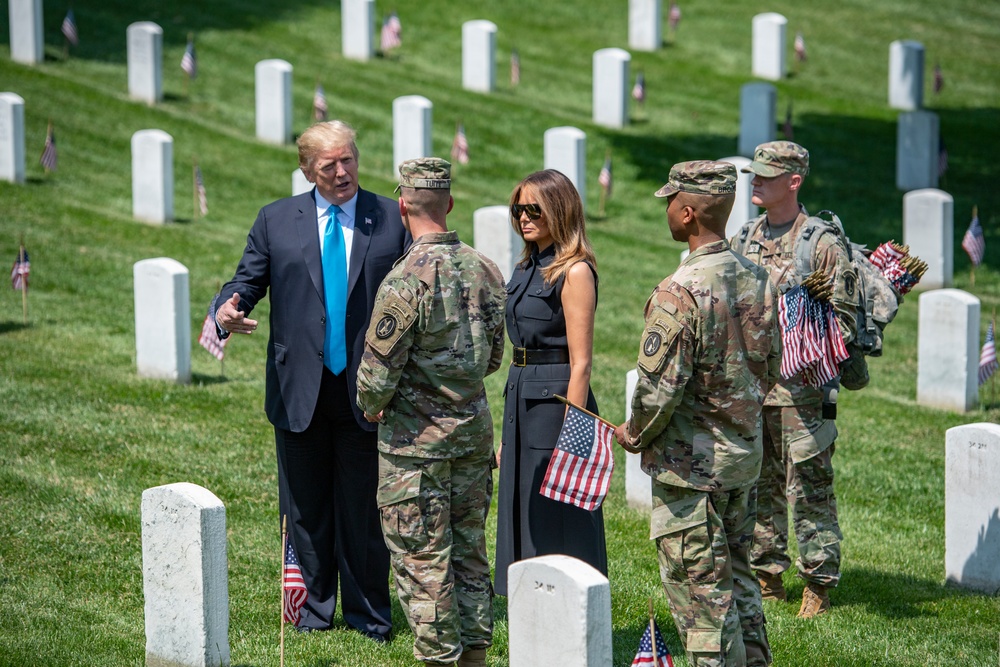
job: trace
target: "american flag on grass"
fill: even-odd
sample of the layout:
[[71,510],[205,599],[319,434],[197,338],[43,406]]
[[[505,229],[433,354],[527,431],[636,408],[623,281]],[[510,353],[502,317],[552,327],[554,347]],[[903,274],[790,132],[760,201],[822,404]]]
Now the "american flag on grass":
[[469,163],[469,148],[467,138],[465,134],[463,124],[459,123],[457,127],[456,133],[451,150],[451,156],[453,160],[463,164]]
[[194,179],[197,196],[198,197],[199,209],[202,216],[208,214],[207,194],[199,164],[194,166],[194,167]]
[[308,595],[301,569],[291,543],[289,542],[286,548],[283,582],[284,600],[284,621],[293,624],[297,624],[301,617],[300,610],[307,600]]
[[676,31],[681,19],[681,10],[676,2],[671,2],[668,17],[669,28],[671,32],[676,32]]
[[[640,641],[637,653],[632,663],[632,667],[674,667],[671,654],[655,622],[652,621],[653,632],[651,633],[648,623]],[[656,648],[656,657],[654,658],[653,649],[654,635]]]
[[978,370],[978,381],[979,385],[983,385],[997,370],[1000,365],[997,358],[995,338],[995,320],[992,320],[988,328],[985,341],[982,348]]
[[511,85],[515,86],[519,85],[521,76],[520,67],[520,59],[518,49],[512,49],[511,56]]
[[315,121],[320,122],[326,121],[328,117],[328,105],[323,86],[319,83],[317,83],[314,95],[313,106],[313,117]]
[[568,410],[554,451],[541,486],[540,493],[544,497],[592,511],[599,508],[608,491],[614,464],[612,452],[612,441],[615,427],[569,403]]
[[939,94],[943,88],[944,84],[943,73],[940,64],[936,62],[933,75],[933,90],[935,94]]
[[12,288],[17,291],[26,290],[28,286],[28,280],[30,272],[30,263],[28,253],[22,247],[16,258],[11,271]]
[[58,166],[58,155],[54,133],[53,123],[49,122],[43,152],[40,157],[40,163],[47,172],[52,171],[56,171]]
[[75,18],[73,10],[69,9],[61,25],[61,32],[69,43],[77,47],[79,39],[77,27],[75,22]]
[[962,247],[967,253],[974,267],[981,264],[985,253],[985,243],[984,232],[977,215],[974,215],[966,232],[963,238]]
[[189,38],[187,45],[180,64],[181,69],[187,74],[189,79],[195,79],[197,76],[197,58],[193,38]]
[[383,22],[380,35],[380,48],[383,53],[387,53],[392,50],[401,46],[401,22],[396,12],[392,12]]
[[805,62],[807,59],[807,54],[805,41],[802,32],[797,32],[794,41],[794,51],[797,62]]
[[641,104],[646,100],[646,93],[644,73],[640,71],[637,75],[636,81],[632,89],[631,94],[632,98]]
[[224,360],[224,347],[229,339],[220,339],[218,335],[214,310],[215,297],[209,304],[208,310],[199,339],[199,344],[220,361]]
[[612,167],[612,163],[610,154],[606,159],[599,173],[598,180],[599,183],[604,190],[606,195],[610,196],[613,184]]

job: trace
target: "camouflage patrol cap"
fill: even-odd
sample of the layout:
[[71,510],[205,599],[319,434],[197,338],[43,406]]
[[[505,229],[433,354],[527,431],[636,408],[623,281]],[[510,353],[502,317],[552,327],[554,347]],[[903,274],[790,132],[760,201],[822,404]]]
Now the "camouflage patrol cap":
[[807,150],[794,142],[786,141],[775,141],[762,144],[756,147],[752,163],[740,169],[743,172],[756,174],[766,178],[776,177],[784,173],[791,173],[806,176],[809,172],[809,154]]
[[700,195],[722,195],[735,193],[737,174],[735,166],[731,163],[717,161],[699,160],[674,164],[669,173],[668,182],[655,193],[655,197],[668,197],[678,192],[683,192]]
[[399,166],[400,181],[395,191],[398,192],[401,187],[407,187],[421,189],[449,189],[451,185],[451,165],[448,161],[435,157],[424,157],[403,161]]

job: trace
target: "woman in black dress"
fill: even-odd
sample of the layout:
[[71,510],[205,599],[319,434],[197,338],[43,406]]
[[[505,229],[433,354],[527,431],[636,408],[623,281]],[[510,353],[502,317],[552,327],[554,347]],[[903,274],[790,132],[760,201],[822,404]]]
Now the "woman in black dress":
[[528,175],[514,190],[510,199],[512,224],[525,243],[525,251],[509,283],[506,316],[507,330],[515,351],[506,386],[501,445],[497,453],[500,469],[495,581],[495,593],[507,596],[507,568],[513,562],[541,555],[563,554],[579,558],[607,575],[607,562],[602,510],[590,511],[543,497],[538,493],[564,419],[565,407],[555,396],[563,396],[595,413],[598,407],[590,386],[595,309],[597,301],[596,261],[586,235],[583,206],[574,184],[561,172],[547,170]]

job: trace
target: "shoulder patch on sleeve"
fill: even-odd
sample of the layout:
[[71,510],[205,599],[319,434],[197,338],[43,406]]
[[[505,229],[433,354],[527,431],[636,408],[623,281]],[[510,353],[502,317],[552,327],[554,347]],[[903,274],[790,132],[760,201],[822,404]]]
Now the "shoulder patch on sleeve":
[[394,290],[390,290],[381,304],[380,310],[373,313],[366,337],[366,343],[382,356],[386,356],[390,354],[403,334],[407,332],[416,320],[417,314],[415,307]]
[[676,337],[681,331],[683,326],[676,316],[676,307],[672,307],[672,313],[661,307],[657,307],[651,314],[643,333],[638,360],[638,365],[648,373],[657,373],[661,371],[665,361],[667,352]]

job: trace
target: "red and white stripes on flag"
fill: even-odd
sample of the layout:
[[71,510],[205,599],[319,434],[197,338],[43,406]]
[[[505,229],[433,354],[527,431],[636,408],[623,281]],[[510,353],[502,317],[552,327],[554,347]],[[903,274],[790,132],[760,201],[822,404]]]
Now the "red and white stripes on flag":
[[30,263],[28,253],[22,246],[16,258],[11,271],[12,288],[17,291],[26,290],[30,273]]
[[308,598],[308,593],[298,561],[291,543],[289,542],[286,548],[283,576],[284,610],[283,620],[296,625],[301,617],[300,611]]
[[781,374],[784,379],[788,379],[801,372],[805,381],[812,386],[821,386],[838,375],[840,363],[849,357],[832,306],[829,302],[814,300],[804,286],[798,285],[782,295],[779,301],[779,318],[783,347]]
[[576,506],[589,511],[599,508],[608,491],[614,464],[612,452],[613,426],[569,403],[564,422],[540,489],[540,494],[546,498]]
[[61,25],[61,31],[68,42],[74,46],[77,46],[79,42],[78,30],[75,22],[75,18],[73,10],[69,9]]
[[401,46],[401,22],[396,12],[392,12],[384,21],[381,29],[380,38],[380,50],[385,53]]
[[451,150],[451,156],[453,160],[463,164],[469,163],[469,147],[463,124],[459,123]]
[[982,263],[985,252],[985,241],[984,232],[977,215],[974,216],[964,236],[961,244],[963,248],[967,253],[974,267]]
[[204,216],[208,213],[207,194],[200,168],[201,167],[195,164],[194,171],[194,176],[195,186],[199,204],[200,215]]
[[205,349],[219,360],[222,361],[224,357],[224,348],[228,339],[219,339],[214,313],[214,297],[213,300],[209,305],[208,312],[204,321],[201,333],[199,338],[199,342]]
[[48,128],[42,155],[40,157],[40,163],[47,172],[53,172],[57,170],[58,164],[58,155],[53,125],[50,121]]
[[328,105],[323,86],[317,82],[317,84],[314,95],[313,106],[313,117],[315,121],[320,122],[326,121],[328,118]]
[[997,358],[995,339],[995,320],[991,322],[988,328],[985,341],[982,348],[978,370],[978,384],[983,385],[997,370],[1000,365]]

